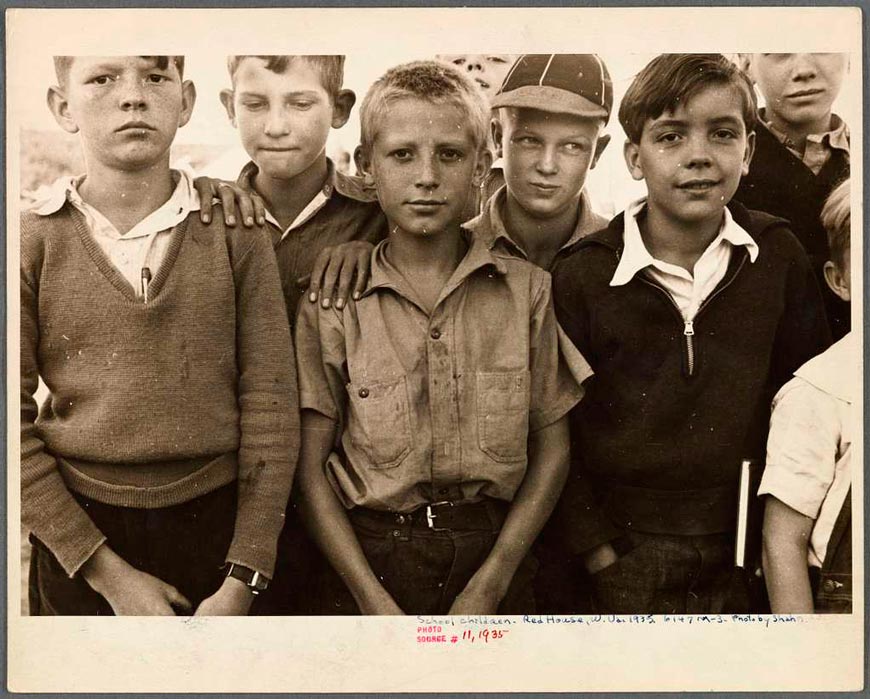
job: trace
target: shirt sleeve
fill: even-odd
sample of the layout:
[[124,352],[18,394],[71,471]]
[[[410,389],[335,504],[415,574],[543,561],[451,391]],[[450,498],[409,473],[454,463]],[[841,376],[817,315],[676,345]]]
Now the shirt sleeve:
[[[320,308],[319,304],[303,302],[298,313],[295,334],[300,394],[300,406],[302,410],[313,410],[342,425],[347,400],[345,387],[349,380],[346,368],[346,348],[342,318],[337,310]],[[355,311],[352,303],[345,312],[350,313]]]
[[534,297],[530,322],[530,369],[531,377],[530,432],[535,432],[555,422],[568,413],[570,409],[580,401],[584,393],[582,382],[592,374],[591,368],[557,324],[551,296],[551,281],[549,273],[543,272],[538,277],[539,282]]
[[298,456],[300,437],[296,365],[275,256],[266,232],[258,228],[248,237],[241,232],[233,232],[227,236],[231,250],[243,240],[251,243],[244,249],[233,253],[233,271],[236,294],[237,358],[239,371],[238,398],[240,409],[239,492],[234,534],[226,561],[244,565],[271,578],[274,568],[278,536],[283,526],[285,513]]
[[791,508],[812,519],[817,519],[822,504],[834,479],[840,431],[839,414],[833,398],[798,377],[784,386],[774,400],[768,438],[766,462],[758,495],[772,495]]
[[20,431],[22,524],[47,546],[69,576],[73,576],[106,539],[67,488],[59,471],[55,457],[47,451],[39,430],[35,423],[38,411],[34,395],[37,389],[39,377],[38,349],[39,331],[39,241],[23,233],[21,251],[20,311]]

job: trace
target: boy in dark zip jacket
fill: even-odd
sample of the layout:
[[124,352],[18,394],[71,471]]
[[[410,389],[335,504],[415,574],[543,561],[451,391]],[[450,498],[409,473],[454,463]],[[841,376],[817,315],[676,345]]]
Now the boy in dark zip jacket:
[[553,271],[555,305],[561,326],[596,371],[586,398],[571,414],[573,470],[559,508],[567,542],[578,555],[600,542],[601,514],[623,533],[614,543],[620,558],[593,576],[596,608],[606,613],[704,613],[723,609],[732,570],[739,468],[743,457],[763,457],[770,399],[796,368],[828,345],[829,335],[820,294],[807,257],[785,221],[729,203],[750,161],[754,144],[755,100],[749,80],[729,61],[720,55],[662,55],[651,62],[634,80],[620,107],[619,119],[628,136],[624,154],[632,176],[647,183],[648,196],[631,205],[605,229],[581,240]]

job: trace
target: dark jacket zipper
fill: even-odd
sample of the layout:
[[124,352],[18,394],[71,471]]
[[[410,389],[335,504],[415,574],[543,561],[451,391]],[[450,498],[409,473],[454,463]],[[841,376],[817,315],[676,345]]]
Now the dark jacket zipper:
[[695,368],[695,358],[694,323],[713,299],[731,285],[742,269],[748,256],[745,252],[736,270],[724,283],[720,285],[703,301],[693,319],[688,321],[684,320],[681,311],[671,295],[665,288],[643,275],[638,275],[642,281],[660,292],[666,297],[670,305],[676,312],[678,319],[683,325],[683,333],[685,340],[686,361],[688,377],[693,377]]

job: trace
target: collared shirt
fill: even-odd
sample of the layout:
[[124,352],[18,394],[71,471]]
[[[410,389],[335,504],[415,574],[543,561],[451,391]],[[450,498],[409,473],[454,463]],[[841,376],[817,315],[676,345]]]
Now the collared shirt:
[[[272,214],[267,212],[267,221],[277,258],[289,320],[293,321],[316,258],[324,248],[358,240],[376,244],[387,236],[387,224],[374,192],[364,187],[361,179],[338,172],[331,160],[327,160],[327,177],[323,186],[300,213],[289,227],[282,229]],[[254,179],[258,171],[256,164],[250,161],[242,170],[236,183],[245,190],[255,192]]]
[[861,348],[854,333],[850,333],[826,351],[802,366],[774,398],[768,441],[766,464],[758,495],[772,495],[791,508],[815,521],[808,548],[808,565],[822,567],[833,528],[851,487],[851,458],[854,435],[861,429],[854,406],[860,398],[860,387],[854,376],[861,362]]
[[[507,186],[502,186],[489,200],[484,207],[481,215],[466,224],[465,227],[484,240],[490,249],[501,253],[515,256],[527,260],[528,256],[522,246],[511,238],[504,221],[503,214],[507,196]],[[595,213],[592,209],[588,195],[583,191],[580,198],[578,221],[570,237],[560,248],[560,253],[573,245],[579,240],[589,234],[605,227],[608,223],[607,219]]]
[[806,139],[804,151],[802,152],[790,137],[775,127],[772,122],[765,120],[763,110],[761,110],[762,119],[766,127],[800,160],[817,175],[830,158],[833,150],[840,150],[850,155],[850,135],[848,127],[844,121],[836,115],[831,114],[831,130],[818,134],[809,134]]
[[142,270],[147,268],[154,278],[168,248],[172,229],[187,217],[189,213],[200,209],[200,200],[189,175],[184,171],[173,170],[172,175],[176,185],[171,197],[161,206],[136,224],[132,229],[122,234],[115,227],[102,213],[82,199],[78,190],[86,176],[60,178],[52,185],[49,198],[34,209],[35,213],[46,216],[57,212],[67,200],[84,216],[89,231],[109,261],[132,287],[138,296],[142,296]]
[[723,222],[718,235],[705,250],[695,264],[692,273],[681,267],[658,259],[652,256],[643,241],[637,219],[646,206],[646,197],[629,204],[624,217],[624,249],[609,286],[619,286],[627,284],[637,273],[643,271],[667,290],[679,309],[685,321],[693,320],[703,302],[725,276],[731,257],[733,246],[746,246],[751,263],[758,257],[758,245],[750,235],[734,221],[729,210],[725,208]]
[[548,273],[518,259],[493,253],[478,238],[470,236],[468,251],[446,283],[431,314],[424,311],[413,288],[389,260],[389,240],[381,243],[373,250],[371,279],[361,299],[340,311],[303,303],[298,319],[296,338],[301,407],[323,414],[339,423],[341,453],[331,454],[326,465],[327,476],[345,507],[362,506],[379,510],[409,512],[425,504],[444,500],[471,501],[487,496],[511,502],[526,473],[529,435],[559,420],[580,400],[583,390],[560,356]]

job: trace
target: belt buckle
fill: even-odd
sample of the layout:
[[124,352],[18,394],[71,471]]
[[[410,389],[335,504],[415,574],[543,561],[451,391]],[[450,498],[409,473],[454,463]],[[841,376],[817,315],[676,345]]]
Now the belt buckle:
[[448,531],[450,528],[444,528],[436,527],[434,521],[437,517],[437,514],[432,511],[432,508],[445,505],[453,506],[453,502],[449,501],[439,501],[439,502],[428,504],[426,507],[426,519],[428,528],[433,531]]

